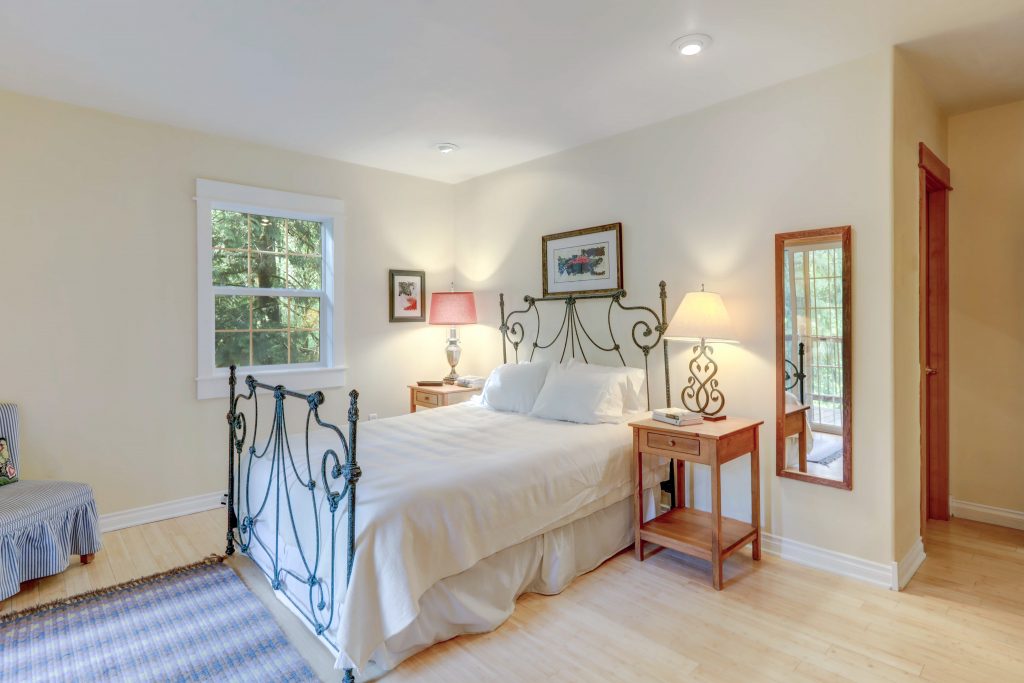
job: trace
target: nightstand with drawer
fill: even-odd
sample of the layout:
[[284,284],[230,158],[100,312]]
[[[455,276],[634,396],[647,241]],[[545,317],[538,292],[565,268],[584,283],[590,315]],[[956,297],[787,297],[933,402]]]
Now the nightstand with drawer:
[[428,409],[453,405],[469,400],[473,396],[481,393],[482,388],[470,388],[447,384],[436,386],[421,386],[414,384],[408,386],[410,393],[410,412],[415,412],[417,408]]
[[[638,560],[644,560],[644,543],[649,542],[709,561],[712,566],[713,586],[720,591],[722,587],[723,564],[727,556],[751,543],[753,559],[760,560],[759,428],[763,422],[738,418],[728,418],[720,421],[707,421],[697,425],[677,427],[649,419],[631,423],[636,464],[635,501],[635,552]],[[670,458],[675,467],[676,507],[645,523],[643,519],[642,498],[644,487],[642,476],[643,455]],[[751,522],[723,517],[721,510],[721,465],[746,454],[750,456],[751,498]],[[711,511],[707,512],[685,507],[685,462],[707,465],[711,471]]]

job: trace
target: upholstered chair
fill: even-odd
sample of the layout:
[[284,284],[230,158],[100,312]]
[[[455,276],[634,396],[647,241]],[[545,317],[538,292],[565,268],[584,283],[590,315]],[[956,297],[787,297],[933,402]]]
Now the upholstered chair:
[[21,479],[22,455],[19,448],[19,413],[16,404],[0,403],[0,437],[7,442],[6,452],[0,458],[5,480],[15,478],[6,476],[14,472],[18,480],[0,486],[0,601],[19,592],[22,583],[59,573],[68,567],[71,555],[79,555],[82,563],[87,564],[102,545],[96,507],[91,487],[83,483]]

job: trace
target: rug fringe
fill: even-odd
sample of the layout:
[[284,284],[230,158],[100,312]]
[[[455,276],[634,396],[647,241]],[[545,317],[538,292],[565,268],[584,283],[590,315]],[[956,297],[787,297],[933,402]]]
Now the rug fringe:
[[211,554],[202,560],[186,565],[114,585],[98,589],[66,598],[59,599],[31,607],[12,613],[0,616],[0,626],[4,626],[25,616],[56,609],[61,607],[72,606],[100,597],[118,593],[138,586],[212,565],[223,563],[227,557],[223,555]]

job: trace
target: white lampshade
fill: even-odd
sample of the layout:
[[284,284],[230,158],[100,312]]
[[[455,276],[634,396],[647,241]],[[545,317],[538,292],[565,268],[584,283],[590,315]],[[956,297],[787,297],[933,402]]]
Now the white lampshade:
[[670,322],[665,337],[672,340],[697,340],[704,339],[708,342],[737,343],[731,319],[720,295],[713,292],[702,291],[687,293]]

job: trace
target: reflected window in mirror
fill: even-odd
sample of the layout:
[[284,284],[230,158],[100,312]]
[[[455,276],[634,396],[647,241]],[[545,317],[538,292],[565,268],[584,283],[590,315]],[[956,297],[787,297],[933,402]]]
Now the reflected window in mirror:
[[776,364],[777,439],[776,443],[777,473],[781,476],[846,489],[852,489],[851,360],[851,229],[847,226],[777,234],[775,242],[776,272]]

